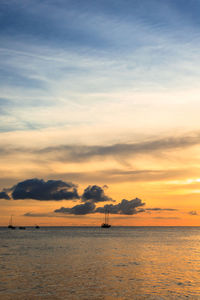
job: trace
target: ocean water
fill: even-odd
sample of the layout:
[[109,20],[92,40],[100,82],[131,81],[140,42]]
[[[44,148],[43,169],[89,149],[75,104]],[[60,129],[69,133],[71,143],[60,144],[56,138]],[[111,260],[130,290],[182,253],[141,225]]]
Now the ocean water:
[[31,227],[24,230],[10,230],[6,228],[0,228],[0,299],[6,300],[10,299],[14,300],[45,299],[95,299],[111,299],[200,299],[200,227],[112,227],[108,229],[93,227],[48,227],[37,230]]

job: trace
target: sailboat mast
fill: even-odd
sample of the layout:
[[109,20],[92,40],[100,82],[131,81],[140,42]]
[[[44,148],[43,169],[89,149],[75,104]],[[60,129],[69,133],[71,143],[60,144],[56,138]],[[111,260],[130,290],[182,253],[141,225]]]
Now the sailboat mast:
[[104,223],[102,223],[101,227],[104,228],[110,228],[111,226],[109,223],[109,211],[107,210],[105,210],[105,219]]
[[108,224],[109,222],[109,212],[107,210],[105,213],[105,223]]
[[12,225],[12,216],[11,214],[9,225],[13,226]]

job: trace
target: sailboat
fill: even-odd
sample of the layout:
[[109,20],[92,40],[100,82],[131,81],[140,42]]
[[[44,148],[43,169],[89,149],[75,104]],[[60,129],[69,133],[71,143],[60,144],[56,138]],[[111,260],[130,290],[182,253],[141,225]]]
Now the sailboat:
[[8,227],[10,229],[16,229],[16,227],[12,225],[12,215],[11,215]]
[[19,226],[20,231],[21,230],[25,230],[27,228],[23,226]]
[[111,226],[109,223],[109,212],[107,211],[105,211],[105,221],[106,222],[102,223],[101,228],[110,228]]

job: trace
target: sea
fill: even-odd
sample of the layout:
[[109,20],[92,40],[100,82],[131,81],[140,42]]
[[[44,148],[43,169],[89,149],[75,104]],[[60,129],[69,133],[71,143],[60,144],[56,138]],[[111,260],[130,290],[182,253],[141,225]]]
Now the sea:
[[0,299],[4,300],[61,299],[97,300],[130,299],[168,299],[200,299],[200,227],[113,227],[109,228],[91,227],[42,227],[38,229],[28,227],[24,230],[13,230],[1,227],[0,232]]

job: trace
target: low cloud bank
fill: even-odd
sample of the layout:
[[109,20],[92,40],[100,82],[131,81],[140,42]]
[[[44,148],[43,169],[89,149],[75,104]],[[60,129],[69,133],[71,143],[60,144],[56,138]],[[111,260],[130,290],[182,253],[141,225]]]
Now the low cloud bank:
[[141,199],[137,198],[134,199],[130,200],[123,199],[120,203],[115,205],[112,204],[108,205],[103,206],[105,207],[100,207],[96,209],[96,212],[103,213],[107,211],[112,214],[118,214],[131,215],[136,214],[140,212],[144,212],[146,210],[137,208],[141,207],[145,205],[145,203],[143,203]]
[[61,207],[61,208],[54,211],[56,213],[70,214],[79,215],[83,215],[90,214],[95,212],[95,204],[92,202],[87,202],[83,204],[75,205],[74,207],[70,208]]
[[[72,207],[62,207],[55,210],[50,214],[79,215],[83,215],[109,212],[110,214],[123,215],[133,215],[144,212],[157,211],[177,211],[177,209],[171,208],[144,208],[145,204],[141,199],[137,198],[131,199],[133,200],[122,199],[120,203],[116,204],[106,204],[103,206],[97,206],[102,202],[117,202],[107,195],[105,193],[104,189],[108,188],[107,184],[102,187],[95,185],[90,185],[84,190],[82,195],[78,194],[77,185],[73,183],[60,180],[51,180],[45,181],[42,179],[33,178],[35,179],[28,179],[18,183],[14,186],[8,189],[3,189],[0,193],[0,199],[11,200],[26,200],[51,201],[72,200],[80,203]],[[29,212],[23,215],[29,217],[34,215]],[[192,215],[198,215],[194,210],[188,213]]]
[[136,199],[129,200],[123,199],[120,203],[115,205],[111,204],[107,204],[102,207],[100,207],[96,208],[95,203],[94,205],[93,201],[89,201],[83,204],[77,205],[71,208],[67,208],[61,207],[61,208],[54,211],[55,213],[72,214],[80,215],[81,214],[102,213],[108,212],[112,214],[116,214],[133,215],[145,211],[144,209],[138,208],[146,205],[138,198],[134,198]]

